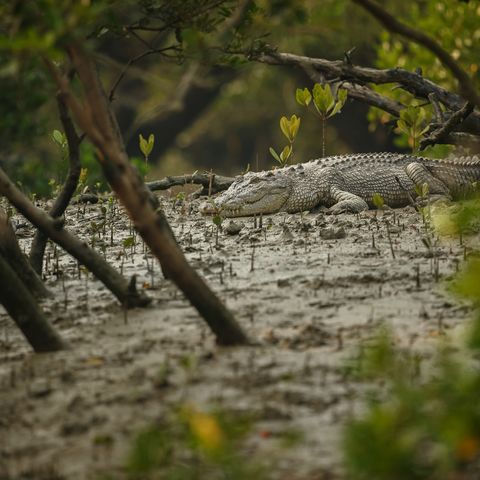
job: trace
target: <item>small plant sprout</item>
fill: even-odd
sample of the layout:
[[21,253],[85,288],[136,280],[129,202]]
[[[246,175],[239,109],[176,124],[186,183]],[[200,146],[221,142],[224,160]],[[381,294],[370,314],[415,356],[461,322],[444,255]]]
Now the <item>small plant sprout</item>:
[[87,185],[88,175],[88,169],[86,168],[81,168],[81,169],[78,182],[77,191],[78,192],[84,192]]
[[219,232],[221,229],[223,218],[220,214],[220,212],[218,212],[213,216],[212,220],[216,227],[216,245],[218,248],[219,240]]
[[279,164],[284,167],[293,156],[293,145],[301,123],[301,119],[295,115],[292,115],[290,119],[284,116],[280,120],[280,128],[282,132],[289,142],[289,145],[286,145],[279,155],[271,146],[269,149],[270,153]]
[[374,193],[372,197],[372,201],[376,209],[382,209],[384,206],[384,200],[382,196],[378,193]]
[[329,84],[323,85],[316,83],[313,88],[312,93],[306,88],[302,89],[298,88],[296,91],[296,100],[299,104],[308,108],[313,98],[314,112],[321,118],[322,126],[322,157],[325,157],[326,153],[326,139],[325,132],[326,120],[340,112],[347,99],[347,90],[338,87],[335,96]]
[[420,138],[429,130],[429,126],[430,116],[428,112],[425,108],[417,106],[410,106],[400,111],[400,117],[397,121],[397,127],[400,132],[406,134],[408,138],[408,142],[412,149],[412,153],[417,153]]
[[140,149],[145,159],[145,167],[148,168],[148,159],[153,149],[154,143],[154,135],[153,133],[148,136],[148,141],[141,135],[143,134],[139,134],[139,143]]

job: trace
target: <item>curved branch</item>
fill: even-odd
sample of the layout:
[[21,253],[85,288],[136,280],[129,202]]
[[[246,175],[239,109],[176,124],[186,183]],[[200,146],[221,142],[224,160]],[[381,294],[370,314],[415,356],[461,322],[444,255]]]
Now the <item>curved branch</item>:
[[[367,83],[382,84],[394,83],[400,85],[402,89],[419,98],[429,99],[429,95],[433,93],[437,99],[451,111],[457,111],[464,106],[465,100],[460,95],[451,92],[416,73],[399,68],[387,69],[379,69],[352,65],[342,61],[333,61],[320,58],[314,58],[287,53],[271,51],[261,54],[251,59],[270,65],[279,65],[296,66],[304,69],[310,68],[325,75],[326,80],[343,80],[362,85]],[[480,134],[480,111],[474,110],[462,126],[462,130],[469,133]]]
[[375,2],[371,0],[351,0],[365,9],[381,23],[390,32],[397,33],[410,40],[424,47],[434,54],[447,69],[452,73],[459,83],[462,95],[473,104],[480,108],[480,96],[471,79],[464,69],[455,60],[437,41],[422,31],[413,28],[399,21]]
[[447,138],[452,131],[459,125],[472,113],[474,106],[470,102],[466,102],[464,106],[459,110],[452,115],[445,123],[438,128],[434,130],[420,142],[420,149],[422,150],[428,146],[431,145],[440,143]]
[[151,300],[141,291],[132,292],[126,279],[105,261],[102,256],[90,248],[83,242],[68,231],[64,229],[61,219],[54,219],[45,212],[33,205],[30,201],[13,183],[0,167],[0,191],[19,212],[46,235],[84,265],[117,297],[121,304],[129,308],[147,305]]
[[67,344],[48,321],[39,307],[32,294],[6,260],[0,254],[0,277],[2,285],[0,289],[0,302],[14,321],[30,344],[35,352],[49,352],[56,351],[68,348]]
[[[401,110],[405,108],[405,106],[399,102],[391,99],[376,92],[367,86],[357,84],[350,82],[340,82],[340,87],[347,90],[349,97],[380,109],[387,112],[396,117],[398,117]],[[309,66],[304,66],[303,69],[311,79],[314,82],[322,83],[324,80],[323,75]]]

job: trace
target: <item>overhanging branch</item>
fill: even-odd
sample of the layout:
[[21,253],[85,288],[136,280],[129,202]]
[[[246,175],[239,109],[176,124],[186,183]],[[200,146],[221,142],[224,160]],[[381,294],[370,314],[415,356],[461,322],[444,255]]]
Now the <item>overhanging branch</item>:
[[437,41],[422,31],[413,28],[403,23],[398,20],[385,10],[377,3],[371,0],[351,0],[365,9],[373,16],[388,30],[393,33],[396,33],[424,47],[434,54],[439,60],[454,76],[458,81],[461,91],[463,97],[470,102],[480,108],[480,96],[471,79],[464,69],[455,60]]
[[[381,69],[357,66],[341,61],[333,61],[320,58],[314,58],[287,53],[272,51],[260,54],[252,59],[270,65],[281,65],[297,67],[306,70],[310,69],[323,75],[327,81],[345,81],[357,85],[364,86],[369,83],[378,84],[397,84],[404,90],[419,98],[429,100],[429,95],[434,94],[436,99],[452,112],[460,110],[465,105],[465,99],[459,95],[451,92],[416,73],[401,68]],[[462,131],[480,135],[480,114],[479,110],[474,110],[462,125]]]

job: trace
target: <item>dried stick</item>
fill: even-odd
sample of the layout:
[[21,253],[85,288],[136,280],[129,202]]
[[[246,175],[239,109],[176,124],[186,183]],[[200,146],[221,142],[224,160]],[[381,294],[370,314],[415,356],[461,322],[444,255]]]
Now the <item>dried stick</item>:
[[419,146],[422,151],[425,148],[430,145],[441,143],[447,136],[471,114],[474,108],[473,104],[466,102],[464,106],[452,115],[443,125],[438,128],[434,130],[427,136],[422,139]]
[[213,176],[211,174],[199,173],[195,173],[190,175],[174,176],[168,176],[160,180],[148,182],[145,184],[151,191],[161,190],[165,190],[174,186],[190,184],[196,184],[204,186],[202,193],[201,194],[207,195],[210,188],[211,188],[211,195],[227,189],[233,182],[235,178],[217,175]]

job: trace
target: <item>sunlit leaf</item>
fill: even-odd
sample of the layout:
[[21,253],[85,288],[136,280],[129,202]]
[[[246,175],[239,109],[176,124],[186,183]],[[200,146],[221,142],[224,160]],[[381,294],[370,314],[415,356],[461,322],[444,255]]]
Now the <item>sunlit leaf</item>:
[[277,153],[273,148],[274,147],[270,147],[269,150],[270,154],[274,157],[275,160],[281,164],[282,162],[282,161]]

